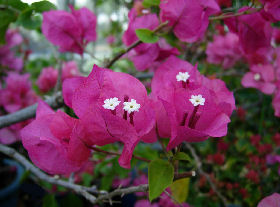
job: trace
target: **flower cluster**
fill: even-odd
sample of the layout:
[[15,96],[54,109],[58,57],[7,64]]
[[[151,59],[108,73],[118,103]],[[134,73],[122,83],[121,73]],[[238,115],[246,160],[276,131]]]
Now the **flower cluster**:
[[[46,67],[48,68],[43,68],[41,72],[39,78],[38,76],[37,84],[39,88],[42,93],[45,93],[49,91],[53,88],[54,88],[57,82],[58,76],[58,70],[57,70],[52,67]],[[66,78],[71,78],[73,77],[80,76],[80,73],[77,65],[75,61],[71,61],[63,63],[62,70],[62,76],[61,78],[63,82]]]
[[[197,69],[189,63],[175,57],[171,57],[158,68],[152,83],[152,92],[149,98],[143,84],[135,78],[125,73],[115,72],[95,66],[88,77],[77,77],[66,79],[63,83],[63,95],[66,105],[73,109],[78,119],[71,118],[62,112],[53,113],[43,102],[38,106],[36,119],[22,131],[23,144],[28,151],[33,162],[49,173],[67,173],[71,170],[77,170],[76,166],[85,162],[89,156],[90,146],[96,145],[101,146],[116,142],[124,143],[123,151],[119,159],[119,164],[125,168],[130,168],[130,161],[135,147],[139,141],[151,143],[157,140],[155,128],[157,122],[159,135],[162,136],[165,132],[171,137],[168,149],[172,148],[184,141],[203,141],[210,136],[219,137],[226,135],[230,114],[235,107],[233,95],[221,80],[210,80],[200,74]],[[46,153],[49,149],[57,152],[53,154],[52,162],[42,160],[48,159]],[[67,167],[59,168],[53,167],[60,164],[55,162],[64,160]],[[37,153],[39,146],[41,154]],[[35,134],[34,130],[39,130]]]
[[97,37],[96,30],[96,18],[95,14],[85,7],[78,10],[75,10],[71,5],[71,13],[61,10],[57,11],[51,10],[53,11],[44,12],[43,15],[42,31],[46,38],[52,43],[57,46],[59,46],[59,50],[62,52],[72,52],[80,54],[83,54],[85,46],[90,42],[95,41]]

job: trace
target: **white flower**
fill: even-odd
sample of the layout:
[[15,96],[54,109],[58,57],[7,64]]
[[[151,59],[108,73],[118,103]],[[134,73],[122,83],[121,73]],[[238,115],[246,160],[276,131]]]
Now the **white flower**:
[[137,111],[138,113],[140,106],[141,105],[137,103],[136,100],[132,99],[131,100],[130,102],[124,102],[123,105],[125,106],[122,108],[130,114],[132,112]]
[[182,81],[186,82],[189,78],[190,76],[188,72],[179,72],[176,76],[177,81],[180,82],[178,81]]
[[261,77],[262,76],[258,73],[257,72],[254,76],[254,80],[257,81],[259,81]]
[[115,98],[112,98],[104,100],[104,105],[102,106],[106,109],[115,110],[115,109],[119,104],[121,101],[118,101],[118,98],[114,97]]
[[204,105],[205,101],[205,98],[202,97],[202,95],[193,95],[192,94],[191,99],[188,100],[195,106],[202,105]]

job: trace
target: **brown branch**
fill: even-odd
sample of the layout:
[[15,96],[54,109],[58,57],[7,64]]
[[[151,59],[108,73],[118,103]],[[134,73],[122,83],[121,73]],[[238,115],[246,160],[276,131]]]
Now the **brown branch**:
[[228,203],[226,198],[219,192],[216,186],[212,181],[209,175],[203,171],[202,167],[202,163],[200,159],[196,153],[194,148],[188,143],[185,144],[186,146],[190,151],[195,160],[196,166],[197,164],[198,173],[204,176],[205,176],[205,177],[210,185],[212,189],[217,195],[221,200],[222,201],[224,206],[227,206],[227,202]]
[[[97,152],[103,153],[104,154],[111,155],[120,156],[121,154],[122,153],[114,152],[106,151],[96,147],[90,146],[89,148]],[[151,161],[145,158],[134,155],[132,155],[133,158],[146,162],[150,163],[149,162]]]
[[28,170],[38,178],[39,180],[48,182],[49,183],[62,186],[68,189],[72,190],[86,198],[86,199],[92,203],[94,203],[96,199],[96,197],[89,193],[92,193],[96,195],[100,194],[100,192],[96,190],[95,186],[91,187],[87,187],[79,185],[59,179],[57,179],[46,174],[36,167],[23,156],[14,150],[14,149],[4,145],[0,144],[0,152],[12,158],[20,163]]
[[240,16],[244,15],[251,14],[255,13],[261,10],[263,8],[258,8],[255,10],[246,10],[242,12],[236,13],[223,13],[222,15],[214,17],[209,17],[210,22],[211,21],[216,20],[220,20],[228,18]]
[[[137,46],[143,42],[140,40],[138,40],[135,42],[123,51],[119,53],[110,61],[106,64],[105,65],[104,67],[106,68],[110,68],[113,64],[125,54],[129,52],[129,51]],[[152,31],[154,32],[152,33],[155,33],[159,31],[168,24],[168,21],[162,23]]]

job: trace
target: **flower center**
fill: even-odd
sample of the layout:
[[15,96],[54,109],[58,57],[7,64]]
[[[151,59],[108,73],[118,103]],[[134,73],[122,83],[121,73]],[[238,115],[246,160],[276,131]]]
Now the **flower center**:
[[129,114],[130,122],[133,126],[134,124],[133,118],[134,114],[135,111],[139,112],[140,107],[141,105],[137,103],[135,99],[131,99],[131,100],[129,103],[128,100],[122,104],[125,106],[123,107],[124,111],[124,116],[126,113],[126,117],[125,115],[124,118],[127,119],[127,112]]
[[115,110],[115,109],[119,104],[121,101],[118,101],[118,98],[114,97],[115,98],[111,98],[104,100],[104,105],[102,106],[106,109],[113,110]]
[[205,98],[202,97],[202,95],[193,95],[192,94],[191,99],[188,100],[195,106],[202,105],[204,105],[205,101]]
[[254,76],[254,80],[257,81],[259,81],[261,79],[261,75],[258,73],[257,72]]
[[200,95],[192,95],[190,99],[188,100],[194,105],[194,109],[190,117],[188,124],[189,127],[193,129],[195,128],[196,124],[200,117],[200,113],[199,115],[198,110],[200,105],[204,105],[205,101],[205,98],[201,97],[203,96],[199,94]]
[[190,76],[188,72],[179,72],[176,76],[177,81],[180,82],[180,81],[187,82],[187,80],[188,80]]

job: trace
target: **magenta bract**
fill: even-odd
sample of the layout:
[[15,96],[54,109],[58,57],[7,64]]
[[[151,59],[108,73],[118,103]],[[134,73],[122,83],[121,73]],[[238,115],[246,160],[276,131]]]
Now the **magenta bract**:
[[46,103],[40,101],[36,113],[36,119],[24,128],[21,131],[22,142],[25,148],[27,149],[29,156],[33,163],[41,169],[51,174],[67,174],[79,170],[83,163],[86,162],[90,154],[89,149],[81,141],[75,132],[75,128],[79,120],[69,117],[68,115],[61,111],[54,112]]
[[266,197],[262,200],[260,202],[257,207],[280,207],[280,194],[276,193],[274,193],[271,195]]
[[[144,135],[148,134],[153,128],[155,121],[154,112],[151,108],[151,102],[148,98],[146,90],[143,84],[135,78],[125,73],[114,72],[110,70],[101,68],[95,65],[90,75],[86,78],[75,78],[66,80],[63,84],[63,94],[65,98],[65,103],[72,108],[80,120],[79,124],[77,128],[80,138],[88,145],[104,145],[119,141],[124,144],[123,152],[119,160],[120,165],[126,168],[130,168],[130,162],[134,148]],[[153,142],[156,138],[152,137],[146,141]]]
[[60,52],[72,52],[80,54],[84,54],[83,53],[84,48],[88,42],[95,41],[97,36],[96,33],[96,18],[95,14],[86,8],[82,8],[79,10],[75,10],[71,7],[72,13],[64,11],[52,11],[44,12],[43,15],[42,32],[50,42],[59,47]]

